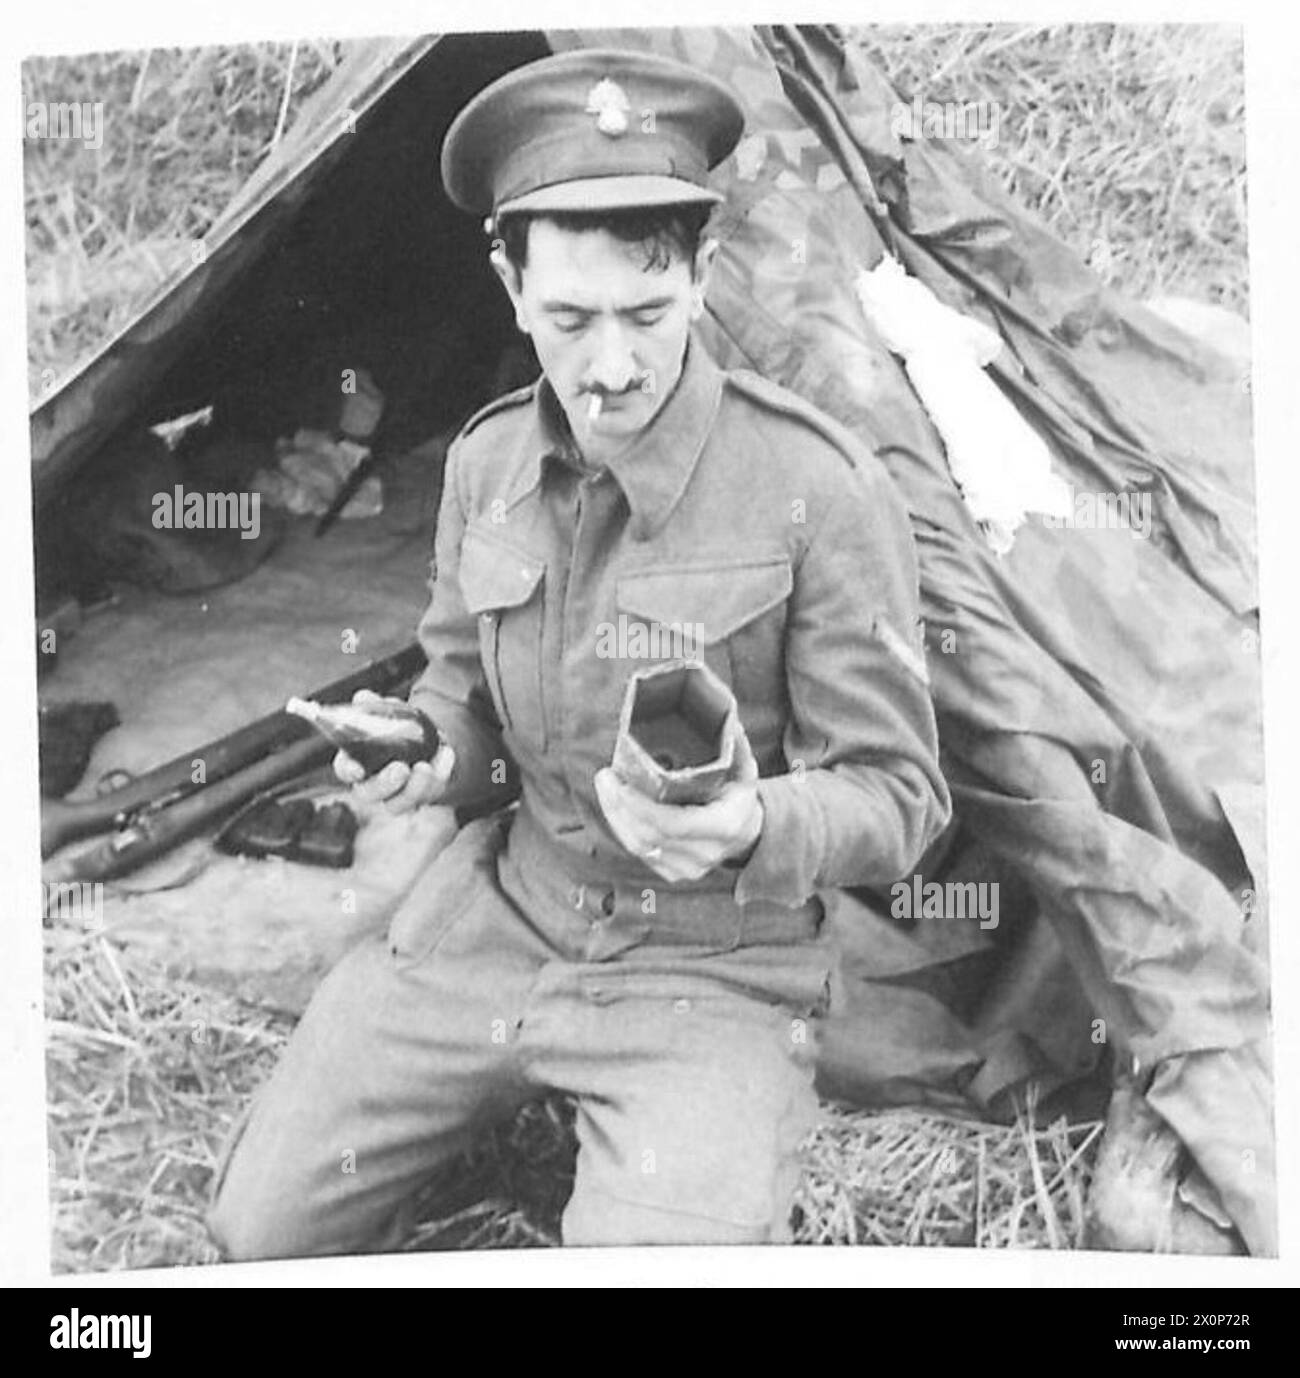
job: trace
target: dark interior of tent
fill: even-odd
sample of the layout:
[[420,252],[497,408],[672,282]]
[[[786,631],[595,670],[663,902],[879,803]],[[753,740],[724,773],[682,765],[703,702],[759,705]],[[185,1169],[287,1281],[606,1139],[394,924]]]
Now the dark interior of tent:
[[376,443],[392,450],[409,448],[467,415],[493,394],[505,346],[518,339],[503,295],[488,266],[482,224],[451,205],[442,188],[437,161],[444,133],[455,113],[472,94],[505,71],[549,52],[542,35],[514,34],[483,38],[447,37],[358,125],[358,147],[347,152],[314,189],[273,253],[263,256],[224,305],[208,335],[167,377],[154,409],[172,415],[213,402],[247,433],[272,437],[305,422],[304,393],[310,399],[323,375],[336,382],[342,368],[364,366],[374,375],[387,401]]

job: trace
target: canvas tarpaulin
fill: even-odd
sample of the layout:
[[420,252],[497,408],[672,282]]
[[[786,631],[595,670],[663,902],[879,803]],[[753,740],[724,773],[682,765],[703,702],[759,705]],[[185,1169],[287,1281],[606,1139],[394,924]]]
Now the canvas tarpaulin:
[[[1249,382],[1225,359],[1104,286],[1072,252],[1011,203],[967,153],[892,132],[898,95],[837,29],[583,31],[550,34],[553,46],[627,46],[671,54],[726,79],[746,107],[746,138],[716,176],[728,199],[714,227],[722,246],[708,298],[707,341],[723,365],[750,367],[804,395],[867,440],[892,473],[910,511],[919,556],[928,663],[960,839],[948,856],[922,859],[925,877],[999,878],[1018,900],[1014,932],[990,935],[932,922],[902,932],[883,915],[880,897],[845,896],[837,916],[848,950],[846,1001],[827,1033],[824,1073],[829,1086],[864,1099],[957,1092],[984,1103],[1032,1072],[1062,1078],[1086,1068],[1103,1045],[1148,1079],[1147,1098],[1180,1136],[1254,1253],[1276,1252],[1263,863],[1263,791]],[[1081,513],[1090,495],[1125,494],[1149,500],[1150,531],[1026,522],[1006,557],[994,556],[950,476],[941,442],[901,368],[869,326],[853,293],[854,278],[889,252],[947,304],[996,328],[1005,344],[990,373],[1043,438]],[[986,984],[955,1014],[935,974],[996,944],[997,960],[980,968]]]

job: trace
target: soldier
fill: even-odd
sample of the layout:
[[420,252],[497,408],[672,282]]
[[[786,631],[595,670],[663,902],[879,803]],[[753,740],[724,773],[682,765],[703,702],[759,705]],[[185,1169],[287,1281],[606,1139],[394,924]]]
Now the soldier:
[[[835,958],[821,894],[834,886],[885,884],[908,872],[950,816],[918,633],[917,575],[906,513],[882,467],[849,433],[794,395],[749,373],[720,371],[695,335],[717,246],[702,231],[717,200],[707,175],[738,143],[744,117],[723,83],[669,60],[614,51],[577,51],[520,67],[472,99],[446,135],[441,170],[453,202],[488,219],[491,262],[541,363],[541,380],[482,409],[451,446],[436,537],[432,601],[418,629],[430,663],[409,697],[444,735],[432,761],[391,765],[369,780],[345,757],[338,773],[399,811],[436,802],[494,810],[464,827],[393,918],[387,938],[356,948],[325,980],[228,1154],[211,1223],[228,1256],[244,1258],[369,1250],[400,1238],[412,1197],[436,1166],[485,1128],[554,1088],[575,1098],[579,1161],[561,1232],[567,1244],[760,1242],[787,1239],[799,1144],[815,1121],[812,1027],[826,1007]],[[740,772],[711,803],[670,805],[645,798],[608,769],[635,645],[662,649],[667,638],[608,635],[626,626],[697,628],[704,660],[733,690],[744,730]]]

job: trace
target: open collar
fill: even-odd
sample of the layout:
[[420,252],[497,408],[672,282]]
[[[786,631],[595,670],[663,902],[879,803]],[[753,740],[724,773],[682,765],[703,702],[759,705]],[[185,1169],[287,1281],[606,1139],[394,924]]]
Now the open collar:
[[[606,465],[625,495],[633,520],[633,534],[636,539],[648,539],[660,530],[676,506],[689,483],[716,416],[722,389],[722,373],[692,332],[681,373],[670,397],[632,443]],[[558,461],[579,469],[578,453],[567,420],[548,380],[543,376],[536,387],[528,424],[520,442],[517,497],[537,487],[544,480],[548,463]]]

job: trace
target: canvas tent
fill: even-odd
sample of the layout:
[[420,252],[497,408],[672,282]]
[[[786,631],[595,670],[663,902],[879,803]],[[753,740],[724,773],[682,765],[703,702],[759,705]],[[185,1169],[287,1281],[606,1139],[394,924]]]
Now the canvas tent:
[[[448,428],[491,391],[513,324],[486,266],[480,228],[447,204],[436,177],[441,135],[468,95],[519,62],[572,46],[628,46],[676,55],[729,81],[746,110],[746,138],[715,176],[727,199],[713,226],[721,247],[702,334],[721,364],[750,367],[812,400],[867,440],[889,468],[910,511],[919,555],[929,672],[957,817],[918,874],[1000,883],[1003,915],[995,932],[919,915],[892,917],[889,895],[842,894],[834,912],[847,952],[846,982],[826,1031],[822,1076],[827,1092],[862,1103],[931,1102],[998,1113],[1030,1076],[1062,1089],[1125,1065],[1149,1081],[1146,1097],[1189,1147],[1198,1172],[1253,1252],[1275,1252],[1258,647],[1248,389],[1224,359],[1101,285],[1073,254],[1010,204],[968,156],[892,130],[893,91],[835,29],[588,31],[380,41],[360,46],[299,119],[206,240],[204,255],[105,349],[34,411],[32,423],[38,571],[49,588],[70,576],[59,538],[79,486],[114,481],[126,442],[143,426],[210,403],[269,434],[303,360],[364,358],[393,402],[386,421],[395,450]],[[946,303],[996,329],[1005,345],[988,372],[1049,446],[1054,470],[1078,492],[1147,494],[1153,519],[1149,540],[1124,531],[1025,523],[1007,555],[994,554],[952,478],[942,442],[899,363],[864,317],[852,284],[887,252]],[[292,532],[268,562],[294,571],[287,583],[262,566],[229,593],[185,604],[147,603],[165,631],[86,628],[56,672],[71,688],[96,682],[107,662],[129,665],[134,687],[169,679],[188,690],[154,704],[140,691],[136,768],[164,758],[336,672],[325,630],[310,651],[289,636],[319,581],[338,578],[307,538]],[[376,545],[354,525],[332,540],[354,572],[336,616],[378,643],[405,639],[424,601],[428,532]],[[96,763],[120,763],[124,737],[111,733]],[[308,960],[293,999],[313,980]]]

